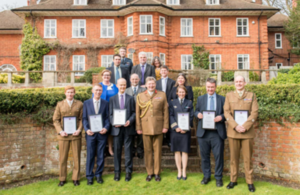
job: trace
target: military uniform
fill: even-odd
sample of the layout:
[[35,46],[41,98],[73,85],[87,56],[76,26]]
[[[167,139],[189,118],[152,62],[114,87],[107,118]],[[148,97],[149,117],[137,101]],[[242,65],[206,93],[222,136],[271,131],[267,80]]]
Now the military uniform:
[[[254,93],[245,91],[240,96],[238,91],[235,91],[227,93],[224,106],[224,115],[227,121],[228,125],[227,130],[227,134],[229,142],[230,154],[230,162],[231,182],[236,182],[237,180],[239,165],[240,149],[242,148],[244,162],[246,181],[249,184],[253,184],[252,173],[253,173],[252,162],[253,147],[254,141],[255,133],[253,125],[256,120],[258,116],[258,105],[256,97]],[[242,126],[247,130],[243,133],[238,133],[235,129],[238,125],[234,119],[234,110],[249,110],[249,116],[246,122]]]
[[77,116],[77,130],[82,131],[83,127],[82,125],[83,103],[80,101],[74,99],[71,108],[68,103],[66,99],[62,101],[57,103],[57,105],[53,117],[54,126],[56,130],[58,135],[57,137],[59,141],[59,163],[60,167],[59,174],[59,181],[65,181],[67,177],[67,162],[70,145],[72,146],[73,157],[74,163],[72,180],[80,180],[80,164],[81,142],[82,137],[81,133],[77,136],[69,135],[65,137],[60,136],[60,132],[63,131],[63,117],[68,116]]
[[[164,92],[159,91],[155,90],[151,97],[147,90],[145,92],[138,94],[136,104],[136,130],[142,130],[143,136],[144,148],[145,160],[145,164],[147,171],[148,175],[159,175],[161,170],[162,143],[163,139],[163,135],[162,131],[164,128],[167,129],[169,128],[169,119],[168,104],[166,96]],[[153,164],[153,152],[154,154],[154,167]]]

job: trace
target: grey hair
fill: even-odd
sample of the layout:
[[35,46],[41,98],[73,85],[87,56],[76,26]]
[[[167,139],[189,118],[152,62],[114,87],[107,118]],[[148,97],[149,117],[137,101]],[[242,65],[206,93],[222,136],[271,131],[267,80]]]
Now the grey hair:
[[213,78],[207,78],[206,82],[212,83],[216,84],[214,85],[217,86],[217,81]]
[[146,52],[142,52],[144,51],[138,53],[140,54],[137,56],[141,57],[139,56],[144,55],[147,57],[147,56]]
[[246,82],[245,77],[241,75],[236,75],[238,76],[235,76],[234,80],[235,82],[236,78],[240,77],[243,78],[244,82]]
[[134,73],[132,74],[131,74],[130,78],[131,80],[132,76],[136,76],[140,79],[139,75],[135,73]]
[[146,83],[150,81],[155,81],[156,83],[156,79],[153,77],[147,77],[146,79]]

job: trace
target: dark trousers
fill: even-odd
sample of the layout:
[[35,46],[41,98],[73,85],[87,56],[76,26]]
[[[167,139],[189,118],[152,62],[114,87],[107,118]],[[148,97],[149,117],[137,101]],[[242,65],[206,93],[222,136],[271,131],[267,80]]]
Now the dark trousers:
[[[134,137],[133,135],[132,148],[132,153],[135,154],[135,153],[142,154],[144,153],[143,140],[143,136],[138,134],[137,133]],[[135,142],[135,138],[136,136],[136,140]],[[136,146],[135,148],[135,144],[136,142]]]
[[[102,135],[98,133],[94,133],[93,137],[86,134],[87,153],[86,172],[86,177],[87,179],[91,179],[95,177],[94,176],[98,177],[102,175],[103,170],[104,166],[104,154],[105,148],[107,141],[107,135]],[[95,173],[93,173],[94,164],[95,162],[95,157],[97,153],[97,167]]]
[[222,175],[224,163],[224,140],[219,136],[217,131],[215,130],[206,130],[204,135],[202,136],[204,137],[198,137],[198,142],[200,147],[201,161],[201,167],[205,178],[210,178],[211,176],[211,168],[210,155],[211,149],[214,156],[215,162],[215,179],[220,180],[218,179],[222,179]]
[[114,136],[114,161],[115,173],[120,173],[121,171],[121,162],[122,148],[124,142],[125,158],[125,165],[126,173],[132,173],[133,166],[132,155],[132,146],[133,136],[128,134],[125,128],[121,126],[120,131],[118,136]]

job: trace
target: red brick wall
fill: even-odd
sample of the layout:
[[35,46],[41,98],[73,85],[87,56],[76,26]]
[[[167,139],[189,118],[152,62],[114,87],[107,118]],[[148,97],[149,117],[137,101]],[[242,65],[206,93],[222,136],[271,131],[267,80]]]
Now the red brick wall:
[[14,34],[8,35],[4,34],[0,34],[0,41],[1,45],[0,50],[0,66],[6,64],[10,64],[16,67],[18,71],[19,69],[20,71],[20,46],[22,42],[22,39],[23,35],[19,34]]

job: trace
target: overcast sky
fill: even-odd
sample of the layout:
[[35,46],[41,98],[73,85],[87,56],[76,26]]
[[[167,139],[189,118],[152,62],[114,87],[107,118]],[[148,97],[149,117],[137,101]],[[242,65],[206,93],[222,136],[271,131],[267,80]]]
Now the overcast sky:
[[0,11],[2,11],[3,7],[4,6],[8,5],[9,6],[19,7],[26,6],[27,4],[27,0],[0,0]]

